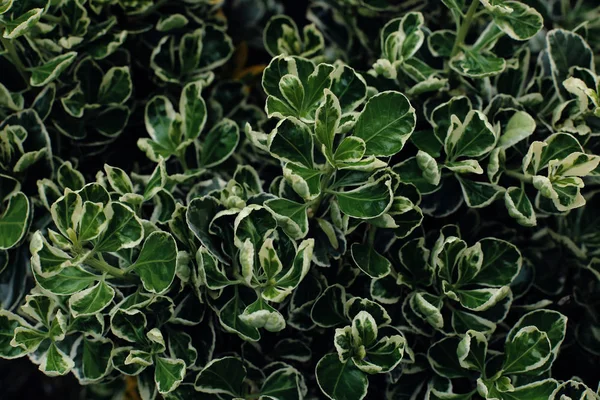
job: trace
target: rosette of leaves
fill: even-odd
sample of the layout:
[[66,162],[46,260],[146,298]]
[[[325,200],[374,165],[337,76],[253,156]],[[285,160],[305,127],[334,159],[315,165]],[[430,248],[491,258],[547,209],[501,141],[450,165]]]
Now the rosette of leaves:
[[[511,305],[513,296],[510,286],[520,272],[522,261],[521,255],[516,247],[507,242],[494,238],[484,238],[470,247],[459,236],[455,226],[445,226],[431,250],[427,249],[423,238],[411,239],[400,247],[398,255],[392,260],[398,260],[397,265],[382,257],[376,265],[385,265],[387,274],[375,275],[371,285],[371,296],[384,304],[398,303],[402,298],[402,312],[405,323],[420,334],[428,336],[437,331],[449,334],[466,332],[470,328],[490,335],[506,316]],[[407,288],[406,296],[402,296],[394,282]]]
[[[260,191],[260,186],[248,179],[250,171],[238,170],[232,182],[220,192],[220,201],[213,197],[214,193],[192,200],[186,211],[187,224],[201,245],[192,240],[191,246],[197,249],[195,253],[196,265],[191,277],[191,284],[196,286],[197,293],[205,292],[217,314],[222,327],[248,341],[258,341],[261,336],[259,329],[275,332],[283,330],[286,325],[284,317],[274,306],[279,306],[301,282],[308,272],[312,259],[314,243],[313,239],[302,240],[299,244],[285,234],[272,214],[262,203],[271,197]],[[254,189],[243,182],[254,184]],[[259,193],[253,195],[252,189]]]
[[345,236],[364,221],[375,227],[394,229],[399,237],[407,236],[418,224],[422,217],[418,204],[420,199],[412,186],[400,184],[398,177],[381,158],[393,156],[401,150],[413,131],[416,121],[415,112],[407,98],[399,92],[387,91],[373,96],[361,107],[367,96],[366,84],[361,76],[349,67],[339,63],[334,66],[327,64],[314,65],[311,61],[296,57],[276,57],[264,71],[263,86],[267,94],[266,115],[281,119],[269,134],[254,131],[247,126],[246,133],[255,146],[282,162],[284,181],[275,193],[281,200],[274,200],[266,205],[281,219],[291,219],[298,225],[302,238],[308,226],[314,225],[311,231],[318,232],[329,242],[316,244],[322,247],[315,262],[321,265],[329,265],[331,256],[338,259],[345,247]]
[[307,58],[316,58],[322,55],[325,45],[323,37],[314,24],[305,25],[301,36],[298,28],[295,22],[289,17],[285,15],[279,15],[271,18],[264,29],[263,40],[266,49],[271,56],[275,57],[280,55],[293,56],[297,56]]
[[307,393],[306,384],[303,377],[297,369],[283,362],[270,363],[261,370],[257,370],[255,366],[236,357],[215,358],[201,370],[196,379],[193,387],[201,393],[213,395],[217,398],[244,398],[269,399],[302,399]]
[[199,139],[207,120],[207,107],[202,95],[202,82],[195,82],[186,85],[182,90],[179,101],[179,112],[176,112],[170,100],[164,96],[156,96],[147,103],[145,111],[145,124],[150,138],[143,138],[138,140],[138,146],[151,160],[158,162],[160,158],[168,159],[173,156],[177,157],[184,170],[201,170],[218,165],[227,159],[235,149],[239,141],[239,130],[237,124],[231,120],[226,118],[222,119],[211,128],[201,143]]
[[399,2],[388,0],[381,1],[377,0],[346,1],[340,0],[328,1],[314,0],[309,3],[307,17],[331,44],[330,47],[339,54],[339,58],[348,59],[358,62],[368,61],[376,51],[373,45],[378,40],[379,28],[384,25],[392,18],[401,16],[412,10],[422,9],[426,2],[419,0],[404,2]]
[[[497,75],[503,72],[507,66],[507,60],[493,53],[493,49],[504,35],[515,41],[526,41],[536,35],[543,28],[543,18],[536,9],[522,2],[516,1],[490,1],[486,0],[472,1],[467,8],[465,2],[450,1],[442,1],[450,10],[456,22],[457,29],[455,32],[449,31],[440,31],[432,34],[430,41],[431,45],[436,48],[437,55],[451,58],[449,64],[452,69],[461,75],[472,78],[482,78]],[[464,44],[472,24],[480,16],[485,16],[491,20],[480,34],[476,42],[469,46]],[[482,4],[484,8],[477,12]]]
[[502,353],[488,349],[489,342],[487,336],[477,330],[469,330],[460,336],[449,336],[437,342],[429,349],[428,358],[432,368],[438,375],[450,380],[465,378],[471,380],[473,389],[470,393],[454,393],[451,383],[444,388],[431,388],[430,395],[436,398],[456,398],[471,399],[477,394],[486,399],[531,399],[535,398],[554,399],[559,390],[559,382],[543,375],[551,368],[556,356],[556,351],[565,338],[567,318],[557,312],[548,310],[538,310],[527,313],[520,318],[507,334]]
[[410,12],[399,18],[394,19],[387,23],[380,32],[381,58],[373,65],[373,69],[369,72],[375,76],[379,76],[394,80],[400,88],[408,87],[408,95],[416,95],[428,92],[446,89],[448,79],[442,77],[443,73],[428,65],[418,54],[425,42],[424,15],[420,12]]
[[379,312],[377,321],[368,311],[362,310],[356,313],[352,319],[350,326],[336,329],[334,341],[337,353],[326,354],[316,365],[316,377],[321,390],[329,399],[362,399],[367,395],[369,383],[367,376],[370,375],[390,372],[401,362],[404,354],[405,340],[400,333],[387,336],[381,334],[386,331],[394,332],[394,328],[380,329],[381,325],[389,322],[384,320],[388,314],[374,306],[375,311]]
[[73,74],[73,81],[76,86],[67,94],[60,99],[63,111],[62,115],[58,113],[54,113],[52,118],[53,126],[62,134],[74,140],[82,140],[87,138],[96,144],[101,144],[112,141],[126,128],[131,110],[126,104],[132,93],[132,83],[129,66],[114,66],[105,71],[91,58],[85,58],[75,66]]

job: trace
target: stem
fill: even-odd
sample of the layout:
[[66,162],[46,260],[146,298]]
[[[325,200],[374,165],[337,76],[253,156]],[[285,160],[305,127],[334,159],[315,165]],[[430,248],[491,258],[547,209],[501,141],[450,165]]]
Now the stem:
[[54,23],[58,23],[62,22],[62,18],[54,15],[47,14],[43,14],[42,17],[42,18],[46,20]]
[[375,236],[377,231],[377,229],[375,226],[371,225],[369,227],[368,240],[368,244],[372,246],[373,246],[375,240]]
[[105,261],[101,259],[96,258],[93,256],[85,260],[85,264],[86,264],[98,270],[106,273],[114,277],[120,278],[124,278],[130,280],[136,279],[131,276],[127,276],[127,272],[119,268],[114,267],[110,265]]
[[506,170],[504,171],[506,175],[512,177],[521,181],[521,182],[528,183],[532,183],[532,178],[534,178],[530,175],[526,175],[516,171],[510,170]]
[[463,44],[471,24],[474,19],[474,16],[479,4],[479,0],[473,0],[462,23],[452,50],[451,57],[455,56],[458,52]]
[[26,68],[19,56],[14,45],[11,40],[1,37],[0,36],[0,41],[5,49],[7,53],[6,55],[9,60],[15,67],[24,80],[29,88],[29,77],[26,71]]
[[317,212],[324,197],[327,187],[332,176],[335,171],[336,170],[327,164],[327,171],[323,176],[321,182],[320,189],[320,193],[318,197],[314,200],[312,204],[309,208],[309,217],[311,218],[317,215]]
[[177,154],[176,157],[178,161],[179,161],[184,171],[185,172],[189,170],[187,162],[185,158],[185,150],[181,151],[183,152]]

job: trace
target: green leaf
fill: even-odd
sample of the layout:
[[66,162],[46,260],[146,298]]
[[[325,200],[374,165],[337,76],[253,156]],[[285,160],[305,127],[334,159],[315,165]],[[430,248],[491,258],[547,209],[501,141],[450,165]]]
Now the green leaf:
[[524,327],[533,326],[537,327],[540,331],[545,332],[550,343],[552,353],[546,364],[539,368],[539,373],[549,369],[558,352],[560,346],[564,340],[566,334],[567,318],[558,312],[551,310],[536,310],[528,313],[521,318],[512,328],[507,337],[507,340],[512,340],[518,331]]
[[234,285],[237,281],[233,281],[228,279],[223,267],[205,247],[200,247],[196,254],[196,260],[198,267],[198,274],[200,283],[205,285],[212,290],[218,290],[230,285]]
[[307,208],[306,204],[297,203],[293,201],[285,199],[273,199],[265,202],[265,207],[272,212],[274,218],[287,235],[296,240],[302,239],[307,234],[309,229],[308,225]]
[[283,171],[284,177],[286,180],[292,187],[295,192],[305,200],[313,200],[318,197],[321,192],[321,180],[323,172],[317,169],[312,169],[304,168],[290,163],[284,166]]
[[304,397],[305,385],[303,377],[295,368],[290,367],[286,367],[277,370],[267,377],[260,390],[261,399],[273,399],[292,400],[301,399]]
[[27,323],[20,317],[6,310],[0,310],[0,357],[6,359],[13,359],[21,357],[27,353],[27,349],[21,346],[17,347],[10,345],[15,333],[15,329],[21,326],[27,326]]
[[366,150],[366,146],[365,142],[361,139],[353,136],[344,138],[337,148],[333,157],[334,161],[341,163],[348,163],[359,162],[365,154]]
[[201,165],[205,168],[213,167],[220,164],[230,157],[237,146],[240,138],[238,125],[233,121],[228,119],[224,119],[210,130],[206,136],[200,154],[199,160]]
[[460,183],[465,201],[469,207],[476,208],[481,208],[489,205],[505,193],[505,189],[497,185],[484,182],[478,182],[458,177],[459,183]]
[[469,371],[465,370],[461,365],[457,356],[457,350],[461,340],[459,336],[448,336],[433,344],[429,349],[427,354],[427,358],[432,369],[440,376],[451,379],[458,378],[462,378],[469,375]]
[[341,285],[337,284],[328,287],[316,300],[311,309],[311,318],[318,326],[326,328],[332,327],[347,322],[346,313],[346,295],[345,290]]
[[115,295],[114,289],[108,285],[103,280],[90,288],[74,294],[70,297],[68,302],[70,311],[73,317],[92,315],[98,313],[107,307],[112,301]]
[[202,85],[198,82],[194,82],[185,86],[182,91],[179,104],[179,109],[182,115],[184,128],[183,131],[186,139],[194,139],[199,137],[205,125],[207,118],[207,111],[205,102],[201,95]]
[[127,173],[123,170],[119,168],[110,166],[108,164],[104,164],[104,169],[106,173],[106,176],[112,189],[121,195],[134,192],[133,185],[131,180]]
[[487,338],[480,332],[473,330],[468,330],[460,342],[456,351],[459,362],[462,367],[467,369],[476,370],[483,374],[485,371],[485,367],[488,345]]
[[177,253],[177,245],[170,233],[157,231],[151,233],[146,239],[135,263],[131,265],[130,269],[134,271],[139,275],[146,290],[153,293],[163,293],[169,289],[175,277]]
[[247,306],[239,317],[241,321],[250,326],[259,329],[263,328],[270,332],[278,332],[286,328],[286,321],[280,313],[260,298],[253,303]]
[[354,110],[363,103],[367,96],[367,84],[363,76],[356,72],[354,69],[347,65],[340,63],[335,65],[335,69],[331,76],[333,80],[330,89],[337,99],[343,115]]
[[409,299],[409,303],[411,308],[417,315],[428,323],[433,327],[440,330],[444,325],[444,320],[440,311],[441,305],[438,297],[436,297],[427,293],[423,293],[415,292]]
[[510,289],[506,286],[499,288],[474,289],[466,290],[456,290],[455,292],[461,305],[469,310],[478,312],[487,310],[495,305],[506,297],[510,295]]
[[527,195],[523,189],[518,187],[511,187],[506,190],[504,198],[506,207],[510,216],[516,219],[518,223],[524,226],[535,226],[537,223],[536,218],[536,214],[530,201]]
[[534,8],[517,1],[507,1],[502,4],[512,9],[510,13],[496,12],[493,13],[493,18],[496,25],[511,38],[517,40],[527,40],[531,38],[541,30],[543,26],[543,18]]
[[51,343],[47,351],[42,357],[40,365],[40,370],[45,374],[52,377],[66,375],[74,367],[74,363],[72,359],[68,357],[69,356],[59,349],[55,343]]
[[352,258],[357,267],[366,274],[371,277],[377,279],[381,278],[389,274],[391,270],[391,265],[390,261],[375,250],[372,245],[354,243],[351,248],[351,252]]
[[224,394],[238,397],[242,395],[242,389],[244,380],[246,376],[246,369],[242,361],[235,357],[224,357],[215,359],[208,363],[197,376],[195,383],[195,389],[203,393]]
[[511,147],[523,140],[532,135],[536,128],[535,120],[527,113],[523,111],[518,111],[510,118],[503,132],[498,141],[498,147],[505,148]]
[[485,115],[481,112],[476,110],[471,110],[462,122],[455,116],[452,117],[452,126],[445,141],[444,148],[451,161],[453,161],[460,157],[479,157],[488,153],[495,147],[497,140],[495,131]]
[[315,371],[318,384],[321,390],[329,399],[340,400],[360,400],[366,397],[369,385],[367,377],[349,360],[343,363],[339,360],[337,354],[328,354],[322,358],[318,363]]
[[471,78],[484,78],[500,74],[506,69],[506,61],[502,58],[497,57],[491,53],[483,51],[472,50],[465,50],[450,60],[450,67],[458,73]]
[[356,124],[354,136],[363,139],[366,145],[366,150],[365,155],[386,156],[391,156],[397,153],[401,150],[413,131],[416,123],[415,111],[406,97],[402,94],[398,92],[387,91],[378,94],[369,99]]
[[13,0],[1,0],[0,3],[0,15],[5,13],[8,11],[9,11],[13,4]]
[[261,336],[257,328],[253,327],[242,321],[239,317],[244,311],[246,305],[237,293],[219,310],[218,316],[220,324],[226,331],[237,334],[241,339],[248,341],[258,341]]
[[270,135],[268,144],[269,150],[273,156],[285,162],[290,162],[306,168],[312,168],[314,163],[313,156],[314,145],[312,136],[305,124],[291,116],[279,122],[276,127]]
[[583,37],[576,33],[561,29],[555,29],[548,32],[546,39],[551,71],[555,87],[560,96],[564,99],[569,99],[569,94],[562,84],[570,75],[572,67],[578,67],[594,69],[594,53]]
[[8,203],[0,216],[0,250],[6,250],[11,248],[21,241],[28,230],[31,218],[30,203],[27,197],[21,192],[17,192],[8,199]]
[[80,383],[85,384],[96,382],[105,377],[110,370],[113,347],[113,343],[107,339],[96,339],[83,337],[75,344],[73,357],[74,363],[73,372],[78,379]]
[[384,176],[377,181],[363,185],[355,189],[343,192],[338,191],[334,192],[340,208],[343,213],[352,217],[365,219],[378,217],[387,211],[391,207],[393,200],[393,194],[391,186],[392,183],[390,179]]
[[15,19],[11,20],[3,19],[4,30],[3,34],[3,38],[11,40],[15,39],[25,34],[33,28],[39,21],[44,11],[44,8],[32,8]]
[[354,360],[357,367],[366,372],[386,373],[389,372],[397,367],[403,358],[405,345],[405,338],[399,335],[392,335],[394,336],[385,337],[381,339],[376,343],[366,350],[366,359],[359,363]]
[[94,248],[97,251],[115,251],[126,248],[132,248],[136,246],[142,241],[144,231],[140,220],[130,208],[120,203],[112,202],[106,208],[106,213],[110,220],[104,232],[99,238]]
[[186,366],[184,360],[161,357],[155,357],[155,370],[154,377],[159,393],[166,394],[176,389],[185,377]]
[[378,334],[377,324],[374,318],[366,311],[361,311],[353,318],[351,331],[354,342],[356,346],[363,346],[368,347],[376,341]]
[[505,360],[502,368],[505,374],[518,373],[524,373],[540,367],[544,365],[550,357],[551,351],[551,344],[546,333],[533,326],[525,326],[517,331],[514,335],[508,337],[505,346]]
[[322,105],[317,109],[315,119],[315,135],[317,140],[323,147],[323,152],[330,162],[331,164],[333,160],[333,146],[335,135],[338,131],[341,118],[341,109],[340,104],[337,98],[329,89],[325,89],[325,99]]
[[174,153],[176,144],[171,141],[170,133],[172,122],[177,118],[172,104],[165,96],[155,96],[151,101],[147,103],[145,110],[145,124],[147,132],[155,143],[159,146],[158,150],[165,153],[166,156]]
[[72,51],[53,58],[45,63],[30,70],[31,74],[30,80],[30,84],[35,87],[39,87],[44,86],[56,79],[71,65],[77,56],[77,52]]
[[112,313],[110,323],[112,333],[117,337],[133,343],[143,344],[147,342],[145,331],[147,324],[146,316],[139,309],[126,310],[122,309],[118,309]]

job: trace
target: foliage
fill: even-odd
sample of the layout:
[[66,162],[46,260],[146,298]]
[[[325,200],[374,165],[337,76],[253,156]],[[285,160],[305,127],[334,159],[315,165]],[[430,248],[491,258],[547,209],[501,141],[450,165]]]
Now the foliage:
[[600,195],[600,78],[596,72],[600,10],[594,2],[561,0],[311,1],[304,9],[308,23],[276,1],[0,0],[0,358],[12,360],[25,356],[50,378],[72,373],[89,399],[123,398],[127,382],[134,381],[141,399],[462,399],[599,399],[597,366],[600,361]]

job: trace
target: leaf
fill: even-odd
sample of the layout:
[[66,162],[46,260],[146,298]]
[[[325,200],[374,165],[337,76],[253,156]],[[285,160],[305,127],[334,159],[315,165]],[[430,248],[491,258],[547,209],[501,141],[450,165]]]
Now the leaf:
[[263,328],[270,332],[278,332],[286,328],[286,324],[285,320],[279,312],[262,300],[260,297],[259,299],[245,308],[243,312],[239,317],[241,321],[254,328],[260,329]]
[[366,145],[366,150],[365,155],[386,156],[391,156],[397,153],[401,150],[413,131],[416,123],[415,111],[406,97],[402,94],[398,92],[387,91],[378,94],[370,98],[362,112],[356,124],[354,135],[359,138],[363,139]]
[[481,208],[489,205],[505,193],[505,189],[497,185],[484,182],[478,182],[461,178],[457,176],[463,192],[463,195],[468,206],[474,208]]
[[154,377],[159,393],[166,394],[176,389],[183,380],[185,376],[185,372],[186,366],[183,360],[160,357],[155,357],[155,370]]
[[367,96],[367,84],[362,75],[358,73],[350,66],[341,63],[336,65],[335,64],[335,69],[331,76],[332,82],[330,89],[337,99],[343,115],[356,109],[359,105],[363,103]]
[[130,178],[125,171],[119,168],[110,166],[108,164],[104,164],[104,169],[106,173],[106,176],[112,189],[121,195],[134,192],[133,185]]
[[365,219],[378,217],[387,211],[392,204],[393,200],[393,195],[391,185],[391,180],[386,177],[382,177],[378,181],[366,184],[355,189],[343,192],[338,191],[334,192],[340,208],[343,213],[352,217]]
[[14,359],[23,356],[27,353],[27,349],[21,346],[16,347],[11,345],[12,340],[16,329],[21,326],[26,326],[26,322],[20,317],[5,310],[0,310],[0,357],[6,359]]
[[175,277],[177,253],[177,245],[170,233],[157,231],[151,233],[145,240],[139,255],[135,263],[131,265],[130,269],[134,271],[139,275],[146,290],[153,293],[163,293],[169,289]]
[[9,198],[8,203],[0,216],[0,250],[7,250],[19,243],[26,233],[29,227],[31,217],[30,204],[28,199],[22,192],[18,192]]
[[498,288],[478,289],[462,290],[457,290],[455,291],[461,305],[469,310],[478,312],[480,311],[484,311],[492,307],[509,295],[510,289],[505,286]]
[[455,117],[452,117],[452,126],[445,141],[444,148],[451,161],[455,160],[459,157],[479,157],[490,152],[495,147],[497,139],[495,131],[483,113],[476,110],[470,111],[462,122]]
[[518,111],[510,118],[502,134],[499,139],[497,146],[503,148],[511,147],[523,140],[532,135],[536,128],[535,120],[527,113],[523,111]]
[[145,110],[145,124],[147,132],[155,143],[159,146],[159,150],[166,152],[165,155],[173,154],[175,150],[176,144],[171,141],[170,134],[171,126],[176,117],[176,114],[172,104],[165,96],[154,96],[151,101],[147,103]]
[[337,148],[333,156],[334,162],[344,163],[348,163],[359,162],[365,154],[366,148],[366,144],[362,139],[355,137],[350,136],[343,139]]
[[111,367],[111,362],[113,347],[113,343],[107,339],[95,339],[82,337],[82,339],[76,342],[72,354],[74,365],[73,372],[81,384],[96,382],[107,375]]
[[318,362],[315,371],[318,384],[321,390],[328,398],[338,400],[360,400],[366,397],[369,385],[367,377],[349,360],[344,363],[340,362],[336,354],[327,354]]
[[303,396],[303,388],[305,384],[302,375],[294,368],[290,367],[286,367],[277,370],[267,377],[260,390],[262,400],[263,396],[268,396],[263,398],[277,399],[301,399]]
[[351,248],[351,252],[352,258],[357,267],[366,274],[371,277],[377,279],[381,278],[389,274],[391,270],[391,265],[390,261],[375,250],[372,245],[354,243]]
[[520,271],[523,261],[520,253],[516,246],[508,242],[494,238],[485,238],[479,241],[483,254],[483,258],[480,270],[474,280],[480,285],[492,287],[499,287],[510,284],[516,278]]
[[317,109],[315,119],[315,135],[317,140],[323,147],[323,152],[331,164],[333,160],[333,146],[335,135],[338,131],[341,118],[341,109],[340,104],[337,98],[329,89],[325,89],[325,100],[321,106]]
[[200,155],[200,163],[204,168],[214,167],[229,158],[237,146],[240,138],[238,126],[232,120],[224,119],[209,131],[204,141]]
[[196,254],[196,260],[198,267],[198,275],[200,283],[206,285],[209,289],[218,290],[226,287],[230,285],[234,285],[238,281],[233,281],[228,279],[223,268],[210,252],[204,247],[200,247]]
[[179,104],[179,109],[183,119],[183,131],[186,139],[195,139],[199,137],[205,125],[207,118],[207,111],[205,102],[201,95],[202,85],[198,82],[194,82],[185,86],[182,91]]
[[559,94],[563,99],[568,99],[570,96],[562,84],[570,75],[571,67],[578,67],[594,69],[593,51],[581,36],[573,32],[561,29],[555,29],[548,32],[546,39],[551,71],[555,88]]
[[45,63],[30,70],[31,74],[30,80],[30,84],[35,87],[39,87],[44,86],[56,79],[71,65],[77,56],[77,52],[72,51],[58,56],[51,59]]
[[473,330],[468,330],[460,342],[457,349],[457,355],[460,365],[464,368],[476,370],[484,374],[488,345],[487,338],[480,332]]
[[39,21],[44,11],[44,8],[32,8],[15,19],[11,20],[3,19],[4,30],[3,34],[3,38],[11,40],[15,39],[25,34],[33,28]]
[[204,393],[221,394],[225,394],[237,397],[241,396],[243,383],[246,376],[246,369],[242,361],[235,357],[224,357],[215,359],[209,362],[200,372],[197,377],[194,385],[196,390]]
[[40,370],[47,375],[51,377],[66,375],[74,366],[73,360],[66,355],[63,351],[59,349],[55,343],[51,343],[47,351],[42,357],[40,365]]
[[495,24],[510,37],[515,40],[527,40],[531,38],[541,30],[543,26],[543,17],[534,8],[517,1],[507,1],[502,4],[513,10],[509,13],[497,12],[492,13]]
[[136,246],[143,240],[143,227],[140,220],[130,208],[120,203],[112,202],[106,208],[106,213],[109,218],[109,222],[104,232],[99,238],[95,246],[95,251],[115,251],[125,248],[131,248]]
[[313,156],[313,151],[314,145],[312,136],[306,125],[293,117],[289,117],[279,122],[274,130],[269,136],[268,146],[269,150],[273,156],[285,162],[290,162],[298,165],[301,167],[312,168],[314,163]]
[[506,207],[510,216],[516,219],[518,223],[524,226],[534,226],[537,224],[535,211],[532,204],[524,190],[518,187],[511,187],[506,190],[504,198]]
[[546,333],[533,326],[526,326],[517,331],[514,335],[507,339],[505,347],[505,360],[502,368],[506,374],[527,372],[535,369],[545,364],[549,358],[551,353],[551,345]]
[[302,239],[308,232],[309,228],[308,224],[307,209],[307,205],[284,199],[272,199],[265,202],[265,207],[272,212],[274,218],[287,235],[296,240]]
[[107,307],[112,301],[115,295],[114,289],[108,285],[103,280],[90,288],[74,294],[70,297],[68,303],[70,312],[73,317],[92,315],[98,313]]
[[345,290],[341,285],[337,284],[324,289],[325,290],[316,300],[311,309],[311,318],[319,327],[329,328],[347,322],[345,305],[346,301],[345,297],[346,295]]
[[244,340],[249,341],[258,341],[261,336],[257,328],[253,327],[242,321],[239,317],[243,312],[246,306],[238,294],[236,293],[219,311],[218,315],[220,324],[226,331],[234,333]]
[[506,61],[488,52],[472,50],[465,50],[450,60],[450,67],[458,73],[471,78],[483,78],[497,75],[503,72],[506,67]]
[[427,354],[427,358],[432,369],[439,375],[448,379],[461,378],[469,375],[469,371],[463,368],[460,363],[457,354],[457,349],[461,340],[459,336],[448,336],[434,343],[429,349]]
[[[405,338],[399,335],[394,335],[389,337],[385,337],[381,339],[367,350],[367,364],[371,364],[367,368],[378,373],[386,373],[391,371],[397,367],[403,358],[405,346]],[[357,367],[366,372],[365,365],[357,362]]]

